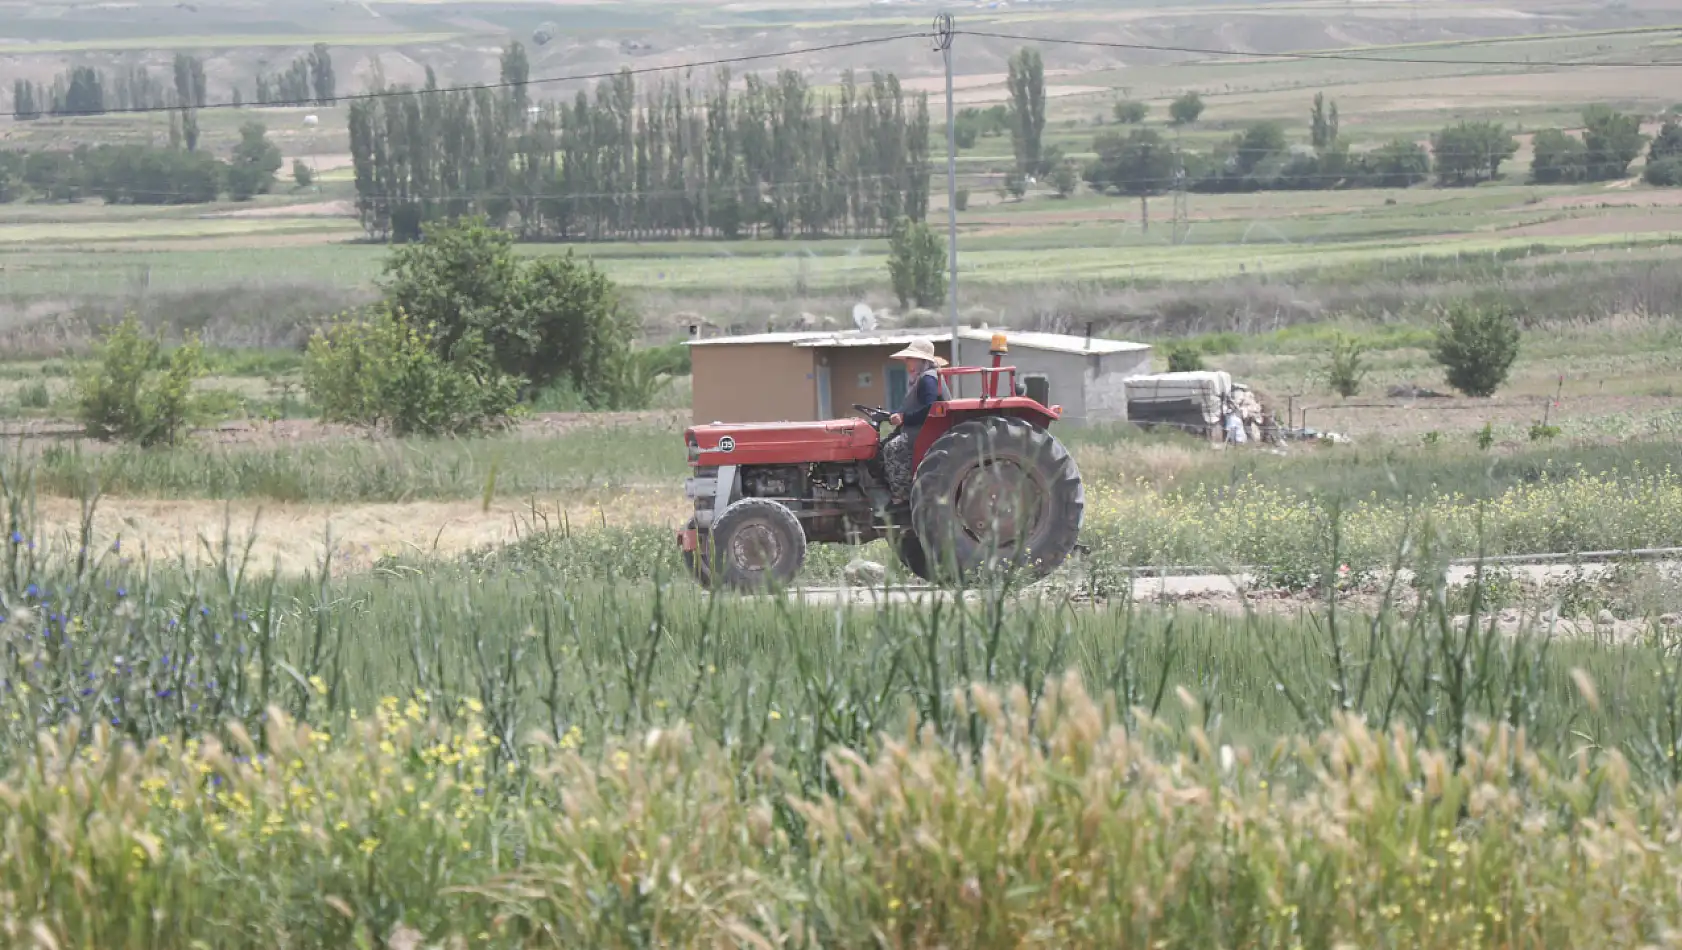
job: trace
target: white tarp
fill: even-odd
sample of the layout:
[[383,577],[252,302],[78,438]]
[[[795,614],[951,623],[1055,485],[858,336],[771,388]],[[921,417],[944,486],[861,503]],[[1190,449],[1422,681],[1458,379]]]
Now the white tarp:
[[[1223,421],[1223,409],[1231,401],[1233,386],[1230,374],[1222,371],[1198,371],[1192,372],[1158,374],[1129,378],[1125,382],[1130,419],[1148,415],[1151,404],[1192,404],[1199,408],[1206,424],[1219,427]],[[1135,413],[1134,406],[1140,407]]]

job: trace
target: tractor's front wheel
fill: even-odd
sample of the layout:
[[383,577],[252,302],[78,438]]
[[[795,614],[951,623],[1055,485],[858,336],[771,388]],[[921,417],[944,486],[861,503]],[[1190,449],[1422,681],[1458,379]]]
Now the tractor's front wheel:
[[746,498],[732,504],[715,520],[706,545],[696,551],[708,584],[720,584],[741,591],[757,591],[785,587],[795,579],[804,563],[808,541],[797,516],[786,506],[766,499]]
[[1084,514],[1084,491],[1078,467],[1064,446],[1048,431],[1016,418],[996,416],[968,421],[954,427],[932,444],[915,474],[911,502],[913,524],[934,574],[964,580],[987,568],[1016,568],[1040,579],[1062,565],[1078,541]]

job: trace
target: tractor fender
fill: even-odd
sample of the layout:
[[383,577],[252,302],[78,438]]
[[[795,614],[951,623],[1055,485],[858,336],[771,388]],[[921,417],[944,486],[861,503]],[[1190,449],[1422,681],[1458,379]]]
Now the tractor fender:
[[[989,408],[961,405],[954,407],[949,404],[935,407],[939,413],[932,411],[923,426],[913,447],[913,467],[920,466],[928,451],[937,441],[954,427],[970,420],[1001,417],[1020,419],[1036,429],[1045,430],[1057,417],[1030,400],[1019,400],[1027,406],[999,405],[1000,400],[992,400]],[[964,400],[968,403],[979,402],[975,400]]]

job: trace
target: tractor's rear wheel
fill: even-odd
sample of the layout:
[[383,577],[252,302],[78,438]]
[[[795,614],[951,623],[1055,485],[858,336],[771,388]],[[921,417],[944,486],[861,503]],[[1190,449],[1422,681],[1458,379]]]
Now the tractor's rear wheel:
[[1077,543],[1084,516],[1084,489],[1078,468],[1064,446],[1046,430],[1016,418],[997,416],[964,422],[944,434],[929,448],[914,478],[911,502],[913,526],[929,559],[928,566],[943,579],[967,580],[986,568],[1025,569],[1038,580],[1062,565]]
[[797,516],[786,506],[766,499],[746,498],[731,504],[716,520],[712,527],[708,544],[698,550],[709,581],[741,591],[753,591],[785,587],[794,580],[803,566],[807,547],[806,536]]

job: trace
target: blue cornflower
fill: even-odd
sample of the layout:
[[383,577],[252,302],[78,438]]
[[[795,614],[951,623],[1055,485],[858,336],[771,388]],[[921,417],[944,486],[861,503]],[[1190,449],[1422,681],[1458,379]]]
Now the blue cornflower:
[[26,596],[33,598],[39,595],[39,587],[35,584],[31,583],[26,587],[25,592]]
[[116,593],[118,598],[123,598],[127,596],[127,592],[125,587],[118,587]]
[[21,533],[15,530],[11,534],[11,540],[13,544],[19,544],[23,542],[23,537]]

